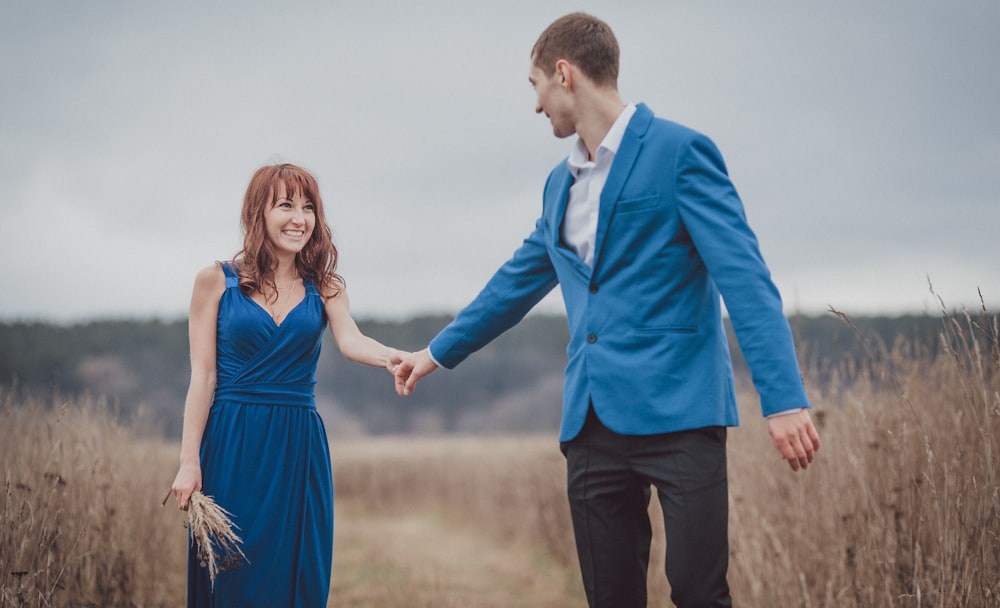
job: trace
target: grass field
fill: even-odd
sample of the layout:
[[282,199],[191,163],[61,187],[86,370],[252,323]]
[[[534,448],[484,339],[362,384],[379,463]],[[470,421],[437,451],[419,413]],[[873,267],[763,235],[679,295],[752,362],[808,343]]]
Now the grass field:
[[[730,433],[731,541],[730,581],[738,605],[806,607],[987,607],[1000,605],[1000,528],[1000,350],[995,317],[960,315],[944,318],[939,355],[920,344],[870,345],[868,361],[843,366],[820,391],[806,373],[824,445],[815,464],[804,473],[792,474],[772,449],[751,391],[740,395],[744,425]],[[517,437],[366,438],[332,443],[336,495],[336,539],[330,607],[584,607],[565,496],[564,463],[554,436]],[[135,437],[115,422],[104,404],[85,401],[57,405],[23,403],[10,394],[0,395],[0,460],[4,484],[0,520],[0,606],[179,606],[184,602],[185,534],[181,512],[158,506],[175,472],[177,445]],[[662,574],[663,538],[655,501],[650,508],[656,532],[649,578],[650,606],[669,606],[669,590]]]

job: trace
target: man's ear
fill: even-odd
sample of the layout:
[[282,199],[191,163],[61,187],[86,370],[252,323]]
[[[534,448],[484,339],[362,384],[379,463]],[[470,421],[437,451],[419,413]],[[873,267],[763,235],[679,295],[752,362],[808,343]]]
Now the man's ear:
[[571,91],[573,87],[573,66],[567,60],[561,59],[556,62],[556,71],[554,77],[559,85]]

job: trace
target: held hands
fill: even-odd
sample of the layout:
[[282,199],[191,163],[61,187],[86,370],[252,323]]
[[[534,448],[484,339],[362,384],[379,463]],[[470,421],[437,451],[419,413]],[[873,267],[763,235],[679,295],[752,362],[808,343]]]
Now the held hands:
[[807,468],[808,464],[813,462],[815,453],[820,447],[819,437],[807,410],[804,409],[794,414],[772,416],[767,419],[768,429],[776,448],[784,459],[794,471]]
[[420,351],[410,354],[403,359],[394,370],[396,389],[399,396],[407,396],[412,393],[418,380],[436,370],[437,366],[431,358],[428,349],[426,348]]
[[385,366],[389,373],[395,375],[397,369],[399,365],[404,359],[412,354],[412,353],[389,347]]

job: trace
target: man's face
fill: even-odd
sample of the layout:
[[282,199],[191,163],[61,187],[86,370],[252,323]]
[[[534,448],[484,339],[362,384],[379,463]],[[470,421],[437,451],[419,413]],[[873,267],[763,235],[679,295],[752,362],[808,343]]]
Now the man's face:
[[571,97],[562,74],[558,69],[550,76],[532,62],[529,79],[537,94],[535,113],[543,113],[549,118],[553,128],[554,135],[559,138],[564,138],[574,134],[577,130],[570,111],[571,105]]

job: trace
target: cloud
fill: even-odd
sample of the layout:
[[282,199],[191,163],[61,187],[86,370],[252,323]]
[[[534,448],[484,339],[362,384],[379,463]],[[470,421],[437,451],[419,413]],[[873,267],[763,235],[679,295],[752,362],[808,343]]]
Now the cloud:
[[[533,115],[534,97],[526,79],[530,46],[548,22],[579,5],[564,2],[483,4],[437,0],[429,2],[324,3],[23,3],[10,8],[0,29],[0,77],[10,85],[0,99],[0,184],[9,197],[2,204],[0,282],[7,285],[0,318],[77,319],[112,316],[184,316],[195,271],[239,249],[238,212],[246,182],[259,165],[284,159],[304,165],[318,176],[357,316],[392,316],[456,310],[469,300],[529,232],[540,209],[540,189],[550,168],[567,153],[571,141],[553,139],[546,119]],[[996,228],[1000,221],[1000,119],[992,106],[1000,94],[1000,75],[989,65],[999,53],[1000,6],[966,0],[945,5],[853,2],[800,5],[769,1],[725,7],[702,3],[583,4],[613,25],[622,46],[622,95],[710,135],[719,144],[786,302],[816,313],[832,304],[851,312],[894,312],[924,308],[928,273],[948,302],[968,303],[981,286],[989,302],[1000,301]],[[545,305],[561,310],[556,294]]]

